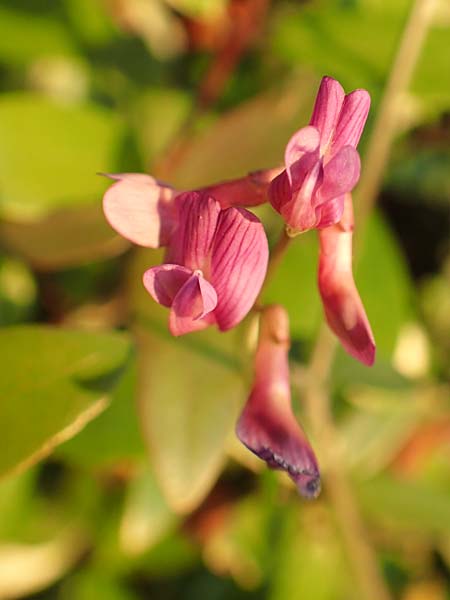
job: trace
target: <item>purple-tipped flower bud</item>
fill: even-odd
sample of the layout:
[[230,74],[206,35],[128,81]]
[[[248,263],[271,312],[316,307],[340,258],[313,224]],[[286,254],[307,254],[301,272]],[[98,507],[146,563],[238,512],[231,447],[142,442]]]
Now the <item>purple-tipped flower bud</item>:
[[270,468],[284,470],[294,482],[302,495],[308,498],[315,498],[320,492],[320,477],[316,458],[305,435],[292,412],[288,360],[289,342],[289,321],[285,309],[279,305],[273,305],[265,309],[261,317],[259,338],[254,365],[254,378],[252,390],[237,424],[236,431],[238,437],[244,445],[267,463]]

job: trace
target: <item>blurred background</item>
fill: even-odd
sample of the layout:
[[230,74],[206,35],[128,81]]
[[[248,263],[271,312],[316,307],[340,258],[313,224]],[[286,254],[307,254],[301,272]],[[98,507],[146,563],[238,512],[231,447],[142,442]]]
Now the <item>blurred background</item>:
[[[349,515],[328,486],[325,459],[323,493],[314,503],[301,500],[285,478],[267,470],[234,440],[233,426],[249,387],[251,319],[227,335],[209,331],[174,340],[167,334],[166,315],[141,288],[142,271],[161,260],[161,253],[135,248],[108,228],[101,212],[101,196],[109,183],[96,172],[147,171],[183,190],[280,164],[289,135],[308,122],[320,78],[326,74],[337,78],[347,90],[368,88],[374,103],[360,147],[364,174],[372,173],[367,155],[375,156],[386,91],[413,1],[397,0],[0,0],[0,598],[67,600],[198,600],[331,600],[364,599],[441,600],[450,599],[450,5],[437,0],[405,89],[398,90],[395,126],[386,129],[385,163],[371,190],[376,206],[359,230],[356,278],[379,347],[376,365],[368,370],[338,350],[329,366],[328,389],[343,468],[339,474],[353,495]],[[323,315],[316,288],[317,240],[312,231],[294,242],[266,292],[266,300],[284,303],[291,315],[293,392],[296,412],[309,433],[303,400],[306,368]],[[265,207],[257,209],[273,244],[283,224],[274,212]],[[356,212],[370,209],[363,194],[355,194]],[[315,444],[319,460],[325,449]],[[361,538],[367,551],[359,556]]]

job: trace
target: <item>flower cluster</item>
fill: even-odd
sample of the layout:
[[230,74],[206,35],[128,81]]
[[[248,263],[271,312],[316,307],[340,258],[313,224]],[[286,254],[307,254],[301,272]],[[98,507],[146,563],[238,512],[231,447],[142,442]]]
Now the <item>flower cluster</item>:
[[[151,248],[166,247],[164,264],[148,269],[143,276],[145,288],[156,302],[169,308],[169,330],[175,337],[214,325],[224,331],[236,326],[255,305],[265,279],[269,256],[268,244],[263,226],[259,219],[245,208],[268,202],[283,216],[289,236],[293,236],[310,229],[318,229],[320,247],[318,283],[327,322],[348,353],[367,365],[372,365],[375,355],[375,343],[365,311],[354,282],[352,271],[352,245],[353,217],[351,193],[360,176],[360,159],[356,149],[368,114],[370,99],[366,90],[356,90],[346,96],[339,82],[326,76],[321,83],[309,125],[296,132],[287,144],[284,167],[252,173],[242,178],[187,192],[179,192],[147,175],[128,173],[108,176],[116,181],[105,193],[103,205],[106,218],[114,229],[134,243]],[[319,472],[314,454],[292,411],[290,394],[288,361],[289,329],[288,317],[282,306],[260,307],[260,334],[254,361],[254,384],[237,426],[237,434],[241,441],[271,467],[285,470],[305,497],[315,497],[320,491]]]

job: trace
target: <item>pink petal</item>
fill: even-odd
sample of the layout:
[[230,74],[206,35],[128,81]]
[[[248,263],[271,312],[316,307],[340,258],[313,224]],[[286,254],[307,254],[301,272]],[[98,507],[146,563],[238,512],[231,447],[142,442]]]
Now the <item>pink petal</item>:
[[192,271],[185,267],[173,264],[164,264],[159,266],[151,268],[144,273],[143,280],[144,286],[155,301],[164,306],[168,307],[172,306],[174,299],[182,287],[192,277]]
[[149,175],[132,173],[106,175],[118,181],[105,192],[103,200],[103,208],[105,216],[109,223],[120,235],[141,246],[156,248],[167,244],[174,225],[173,200],[174,192],[172,188],[160,184]]
[[328,200],[351,191],[359,180],[361,164],[358,152],[352,146],[343,146],[338,153],[333,156],[329,162],[325,164],[322,184],[318,190],[319,199],[325,202]]
[[176,201],[178,212],[178,227],[172,237],[168,260],[185,265],[192,270],[208,268],[208,264],[220,211],[220,205],[215,199],[203,193],[195,192],[187,192],[177,196]]
[[341,222],[344,209],[344,204],[345,194],[334,198],[320,205],[316,208],[317,220],[318,222],[317,227],[322,229]]
[[334,79],[326,76],[322,79],[316,99],[312,116],[310,121],[310,125],[316,127],[320,134],[320,143],[321,153],[325,154],[333,136],[345,98],[345,93],[341,85]]
[[268,195],[269,193],[269,199],[274,209],[280,212],[283,205],[289,202],[292,198],[291,186],[288,175],[286,170],[283,170],[278,176],[273,179],[270,185]]
[[196,271],[192,275],[185,283],[174,298],[171,309],[169,320],[169,328],[173,336],[177,336],[202,329],[208,326],[212,322],[209,320],[203,320],[203,318],[214,310],[217,304],[217,295],[215,289],[209,282],[205,280],[200,272]]
[[218,303],[215,314],[218,325],[221,330],[226,330],[232,328],[244,318],[253,305],[260,290],[266,274],[268,259],[268,244],[264,229],[259,219],[251,213],[244,209],[229,208],[221,212],[219,217],[212,255],[210,280],[217,293]]
[[286,147],[285,154],[285,163],[286,167],[289,167],[306,153],[310,153],[318,150],[320,141],[320,134],[317,128],[310,126],[306,126],[295,133],[290,139]]
[[280,212],[287,224],[295,231],[301,232],[306,231],[317,226],[317,216],[315,208],[316,202],[316,191],[321,186],[323,175],[322,161],[316,158],[316,154],[306,154],[291,167],[292,177],[292,184],[291,197],[290,201],[281,207]]
[[260,333],[254,366],[254,381],[250,396],[237,424],[236,433],[243,444],[267,463],[269,467],[284,470],[296,484],[301,494],[308,498],[315,498],[320,493],[320,478],[316,457],[292,412],[288,363],[289,339],[289,324],[286,312],[283,307],[275,305],[267,308],[261,318]]
[[346,96],[342,108],[333,138],[330,151],[333,156],[343,147],[349,145],[356,148],[359,142],[368,114],[370,107],[370,95],[366,90],[358,89]]
[[[344,348],[348,353],[368,366],[373,364],[375,357],[375,341],[361,300],[355,285],[352,272],[352,231],[345,231],[339,224],[319,231],[320,247],[319,270],[319,288],[328,324],[332,330],[336,334]],[[346,197],[346,205],[351,201],[349,193]],[[344,214],[344,221],[348,220]]]

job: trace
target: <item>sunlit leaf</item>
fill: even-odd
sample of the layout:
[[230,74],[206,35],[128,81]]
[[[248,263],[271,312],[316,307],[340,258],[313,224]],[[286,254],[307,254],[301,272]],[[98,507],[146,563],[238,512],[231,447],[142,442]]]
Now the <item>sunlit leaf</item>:
[[42,326],[17,326],[1,329],[0,334],[0,359],[2,366],[2,376],[0,380],[0,425],[4,449],[0,457],[0,473],[5,474],[23,469],[49,454],[55,446],[70,438],[81,430],[85,424],[105,409],[109,401],[108,394],[114,386],[131,350],[127,337],[122,334],[94,334],[58,329]]
[[36,284],[32,274],[29,269],[23,262],[8,257],[0,258],[0,326],[9,325],[25,320],[31,316],[37,293]]
[[5,217],[29,219],[44,215],[53,209],[98,201],[107,183],[95,174],[100,171],[107,172],[114,169],[121,129],[119,120],[111,112],[92,105],[75,107],[53,102],[32,93],[8,93],[0,98],[0,119],[1,125],[0,148],[0,214]]

